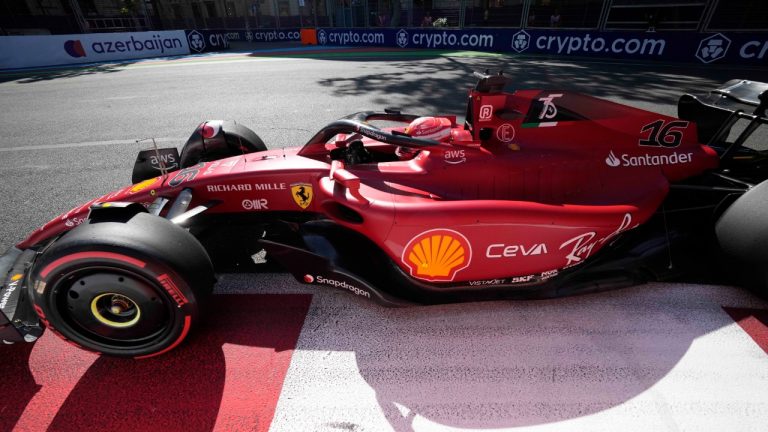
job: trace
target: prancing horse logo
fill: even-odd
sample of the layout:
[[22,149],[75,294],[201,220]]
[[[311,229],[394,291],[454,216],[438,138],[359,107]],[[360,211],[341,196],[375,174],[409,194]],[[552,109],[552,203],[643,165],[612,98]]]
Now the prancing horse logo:
[[297,205],[303,209],[305,209],[311,204],[313,197],[313,189],[311,185],[307,183],[296,183],[291,185],[291,191],[293,198]]

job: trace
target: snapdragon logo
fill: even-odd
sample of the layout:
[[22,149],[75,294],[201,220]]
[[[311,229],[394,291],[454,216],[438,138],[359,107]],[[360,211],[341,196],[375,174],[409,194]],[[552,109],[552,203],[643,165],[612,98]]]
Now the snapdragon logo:
[[396,42],[399,47],[404,48],[408,45],[408,33],[406,30],[402,29],[401,30],[397,32],[396,38]]
[[86,55],[84,49],[80,40],[69,40],[65,42],[64,47],[65,51],[72,57],[76,58],[85,57]]
[[715,34],[702,40],[700,43],[696,53],[696,58],[707,64],[723,58],[725,57],[731,44],[731,40],[725,36],[719,33]]
[[528,49],[530,45],[530,41],[531,37],[526,31],[521,30],[513,35],[512,42],[512,49],[519,53],[524,51]]
[[205,48],[205,42],[203,36],[198,31],[194,30],[187,35],[190,49],[199,53],[203,52]]
[[325,31],[326,30],[320,30],[317,32],[318,42],[319,44],[324,45],[327,43],[327,35]]
[[318,275],[314,279],[314,281],[320,284],[328,285],[337,288],[345,289],[350,291],[355,294],[363,297],[370,298],[370,293],[364,290],[358,288],[345,282],[332,279],[328,279]]

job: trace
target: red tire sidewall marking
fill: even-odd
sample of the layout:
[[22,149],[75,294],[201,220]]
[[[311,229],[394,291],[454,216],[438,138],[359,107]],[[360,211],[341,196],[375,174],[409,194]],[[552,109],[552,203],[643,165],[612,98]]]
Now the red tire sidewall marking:
[[[153,270],[147,269],[147,263],[138,259],[117,253],[109,252],[77,252],[57,259],[45,267],[40,273],[40,278],[44,280],[52,272],[63,265],[77,260],[88,259],[103,259],[116,261],[128,264],[132,266],[147,270],[156,275],[154,278],[163,289],[178,306],[184,315],[184,322],[182,331],[178,338],[170,345],[161,351],[143,356],[138,356],[134,359],[143,359],[157,356],[165,353],[171,350],[181,343],[187,335],[192,325],[192,317],[188,311],[183,310],[182,306],[190,303],[179,288],[174,276],[168,272],[159,275]],[[62,339],[79,348],[93,351],[83,347],[67,338],[58,331],[50,324],[41,308],[36,303],[33,307],[44,323],[51,331]],[[170,280],[172,287],[166,286]]]
[[62,265],[76,260],[85,259],[106,259],[124,262],[136,267],[145,268],[146,264],[145,262],[125,255],[109,252],[79,252],[61,257],[45,267],[40,273],[41,278],[46,278],[48,274]]
[[164,349],[155,353],[149,354],[148,355],[133,357],[136,359],[144,359],[153,357],[158,356],[167,352],[173,349],[182,342],[185,338],[191,327],[192,320],[190,315],[185,315],[185,320],[183,329],[179,337],[170,345]]

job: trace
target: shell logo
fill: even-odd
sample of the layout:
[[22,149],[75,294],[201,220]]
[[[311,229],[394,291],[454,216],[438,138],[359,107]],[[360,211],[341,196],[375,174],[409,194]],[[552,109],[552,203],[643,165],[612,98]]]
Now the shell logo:
[[411,276],[420,279],[430,281],[452,281],[458,272],[469,266],[471,259],[471,247],[466,237],[456,231],[445,229],[434,229],[422,233],[413,238],[405,247],[402,257],[402,262],[409,268]]

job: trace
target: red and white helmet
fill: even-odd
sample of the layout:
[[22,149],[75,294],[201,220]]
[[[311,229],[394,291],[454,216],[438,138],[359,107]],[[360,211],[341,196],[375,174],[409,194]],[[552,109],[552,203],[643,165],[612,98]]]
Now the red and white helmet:
[[450,138],[451,130],[451,122],[449,119],[440,117],[419,117],[410,123],[408,127],[405,129],[405,133],[412,137],[428,139],[440,141]]

